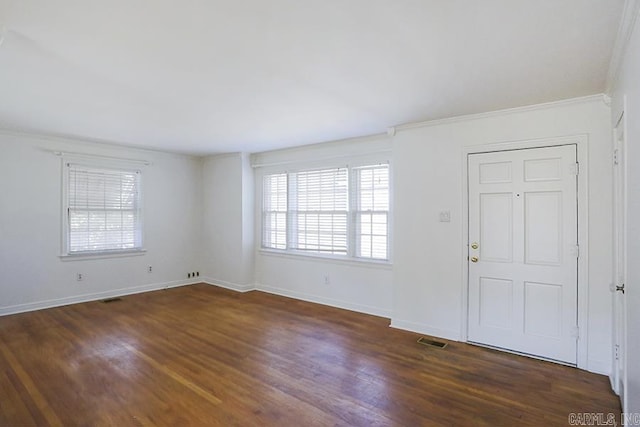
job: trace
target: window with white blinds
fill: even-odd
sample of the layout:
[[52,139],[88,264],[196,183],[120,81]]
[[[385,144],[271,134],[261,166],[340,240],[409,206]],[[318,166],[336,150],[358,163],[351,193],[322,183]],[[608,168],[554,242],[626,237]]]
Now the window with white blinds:
[[286,239],[287,221],[287,173],[266,175],[263,180],[263,218],[262,222],[263,226],[263,247],[275,249],[286,249],[287,245]]
[[329,169],[304,171],[291,174],[291,194],[290,222],[289,227],[291,231],[290,248],[295,250],[331,254],[347,254],[348,193],[348,177],[347,168]]
[[342,167],[300,171],[288,173],[267,174],[263,177],[262,248],[291,251],[299,253],[322,254],[379,260],[389,260],[389,164],[380,164],[361,167]]
[[354,191],[355,198],[354,211],[356,254],[357,257],[377,259],[388,259],[389,199],[389,170],[388,165],[378,165],[358,168],[354,169],[356,191]]
[[142,243],[140,192],[140,172],[135,170],[121,170],[96,168],[67,162],[66,215],[67,220],[66,253],[72,254],[114,252],[141,249]]

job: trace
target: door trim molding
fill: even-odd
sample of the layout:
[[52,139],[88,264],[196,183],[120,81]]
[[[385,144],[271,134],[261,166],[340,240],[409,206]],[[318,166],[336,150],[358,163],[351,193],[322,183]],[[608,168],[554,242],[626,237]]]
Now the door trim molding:
[[559,146],[575,144],[577,148],[577,156],[580,167],[578,178],[578,243],[580,247],[580,255],[578,259],[578,291],[577,312],[579,332],[579,338],[577,344],[577,367],[584,370],[589,370],[588,355],[588,302],[589,292],[588,263],[589,246],[588,235],[589,224],[588,211],[588,134],[573,135],[539,139],[499,142],[474,146],[463,147],[462,156],[462,181],[463,187],[462,196],[462,226],[463,244],[461,248],[462,270],[462,306],[461,341],[468,342],[468,307],[469,277],[468,273],[469,215],[468,198],[469,194],[468,175],[468,155],[473,154]]
[[[622,274],[623,283],[627,282],[628,257],[625,243],[621,249],[618,232],[620,227],[623,235],[627,237],[627,226],[628,222],[627,211],[628,197],[627,199],[628,170],[629,166],[627,160],[628,141],[627,139],[628,133],[626,112],[627,108],[627,94],[623,95],[622,109],[617,119],[613,122],[612,137],[614,150],[622,148],[622,168],[621,172],[614,164],[613,169],[613,225],[612,230],[613,234],[612,303],[612,367],[610,376],[609,376],[612,389],[619,397],[623,413],[628,409],[627,349],[628,345],[627,339],[628,333],[626,297],[622,297],[621,308],[617,302],[619,297],[613,287],[619,285],[620,274]],[[623,147],[618,147],[618,137],[621,126],[623,137],[621,143]],[[621,343],[620,351],[617,360],[615,348]],[[623,268],[620,272],[618,262],[621,257],[623,261]],[[623,214],[622,218],[619,217],[619,209]],[[621,195],[618,190],[622,190]],[[619,313],[620,308],[623,312]]]

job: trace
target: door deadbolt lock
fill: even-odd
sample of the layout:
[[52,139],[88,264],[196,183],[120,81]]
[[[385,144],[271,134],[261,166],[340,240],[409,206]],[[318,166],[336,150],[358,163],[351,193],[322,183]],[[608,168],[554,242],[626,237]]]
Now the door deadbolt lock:
[[474,257],[476,256],[472,257],[471,256],[470,260],[475,263],[478,262],[478,257]]
[[477,250],[479,246],[477,242],[476,244],[475,242],[471,244],[471,248],[475,250],[476,248]]

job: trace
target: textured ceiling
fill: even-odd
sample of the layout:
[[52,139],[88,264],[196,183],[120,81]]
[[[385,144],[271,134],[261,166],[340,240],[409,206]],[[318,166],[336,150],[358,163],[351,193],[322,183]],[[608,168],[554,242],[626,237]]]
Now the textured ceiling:
[[0,0],[0,24],[4,29],[0,53],[0,127],[105,140],[144,147],[196,154],[242,151],[253,152],[383,132],[387,127],[412,121],[435,119],[557,100],[602,92],[624,0],[397,0],[329,0],[323,1],[265,0],[136,0]]

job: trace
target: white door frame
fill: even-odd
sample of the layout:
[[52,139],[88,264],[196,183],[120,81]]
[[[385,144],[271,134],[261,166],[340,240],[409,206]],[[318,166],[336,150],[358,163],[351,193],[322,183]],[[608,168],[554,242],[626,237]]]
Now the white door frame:
[[462,318],[461,339],[464,343],[468,341],[468,294],[469,290],[468,257],[469,214],[468,205],[468,156],[472,154],[534,148],[550,147],[573,144],[577,145],[577,156],[579,164],[578,185],[578,243],[579,247],[578,270],[578,292],[577,311],[579,334],[577,345],[577,367],[588,371],[588,292],[589,288],[588,271],[588,136],[583,134],[568,136],[529,140],[494,143],[463,148],[462,159],[463,164],[462,219],[462,226],[463,244],[461,248],[462,270]]
[[[627,360],[626,351],[627,347],[626,300],[623,295],[622,306],[621,308],[618,303],[619,296],[616,289],[620,282],[620,274],[624,285],[627,281],[627,266],[626,245],[624,245],[621,252],[618,232],[621,227],[623,235],[627,236],[627,195],[626,191],[628,167],[627,158],[627,126],[625,114],[626,108],[626,94],[623,98],[623,108],[613,129],[613,150],[620,148],[622,155],[621,161],[622,165],[614,166],[613,187],[614,194],[613,219],[613,231],[614,241],[613,260],[612,307],[613,323],[612,334],[613,340],[612,373],[610,379],[614,392],[619,395],[623,413],[627,407]],[[622,126],[622,147],[618,147],[619,133],[619,126]],[[623,258],[623,271],[619,271],[619,258]],[[621,224],[618,212],[623,211],[623,219]],[[620,171],[618,167],[622,167],[622,175],[619,177]],[[616,348],[620,343],[620,347],[616,353]],[[622,367],[622,378],[619,376]],[[619,193],[621,185],[623,191]],[[622,313],[618,312],[622,308]],[[620,156],[617,161],[620,162]]]

